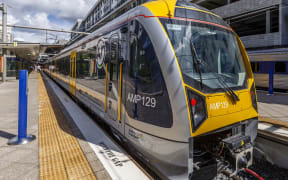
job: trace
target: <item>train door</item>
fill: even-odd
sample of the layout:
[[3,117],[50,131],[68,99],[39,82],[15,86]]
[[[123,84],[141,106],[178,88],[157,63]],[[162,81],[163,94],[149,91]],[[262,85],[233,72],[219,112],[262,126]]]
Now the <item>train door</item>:
[[75,96],[76,94],[76,60],[77,58],[76,51],[73,51],[70,55],[70,66],[69,81],[69,90],[71,94]]
[[120,49],[119,38],[118,34],[114,34],[110,39],[110,59],[107,65],[108,67],[108,79],[107,84],[108,82],[107,99],[107,112],[110,117],[113,121],[112,123],[116,129],[117,129],[121,132],[124,132],[124,123],[122,123],[122,117],[121,113],[122,107],[122,80],[123,62],[120,57]]

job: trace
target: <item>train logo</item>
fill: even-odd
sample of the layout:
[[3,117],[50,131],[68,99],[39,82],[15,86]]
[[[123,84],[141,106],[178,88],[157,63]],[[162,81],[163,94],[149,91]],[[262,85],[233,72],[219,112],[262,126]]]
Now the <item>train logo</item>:
[[105,41],[101,39],[102,40],[99,40],[96,51],[96,60],[98,69],[102,69],[103,68],[103,64],[104,62],[106,49],[105,45]]

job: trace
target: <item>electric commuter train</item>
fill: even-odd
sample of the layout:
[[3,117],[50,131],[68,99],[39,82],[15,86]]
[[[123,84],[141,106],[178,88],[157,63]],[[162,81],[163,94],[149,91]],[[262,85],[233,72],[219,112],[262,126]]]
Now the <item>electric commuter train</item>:
[[158,172],[170,179],[195,179],[199,176],[203,179],[212,179],[217,173],[226,168],[233,175],[251,165],[253,157],[253,146],[257,133],[258,118],[257,107],[257,101],[253,76],[249,60],[244,47],[239,38],[231,28],[218,16],[196,5],[184,1],[168,0],[157,0],[145,3],[130,10],[99,28],[86,37],[64,49],[48,63],[52,68],[45,70],[52,78],[110,126],[114,134],[119,137],[133,149]]

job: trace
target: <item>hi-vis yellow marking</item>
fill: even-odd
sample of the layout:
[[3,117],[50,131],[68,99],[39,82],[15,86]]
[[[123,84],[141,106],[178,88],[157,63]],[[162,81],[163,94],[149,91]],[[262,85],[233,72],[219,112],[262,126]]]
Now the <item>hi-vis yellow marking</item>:
[[73,94],[75,97],[76,93],[76,67],[77,63],[76,65],[77,56],[76,51],[72,51],[74,52],[71,52],[70,57],[70,72],[69,87],[71,94]]
[[40,171],[39,180],[50,180],[59,179],[63,180],[70,179],[87,179],[95,180],[96,178],[79,144],[76,139],[72,134],[71,130],[65,119],[63,114],[61,114],[61,110],[56,108],[54,111],[43,81],[40,74],[38,74],[38,82],[39,104],[39,155]]
[[244,145],[244,141],[242,139],[241,144],[242,147]]
[[122,90],[122,76],[123,62],[121,62],[120,65],[120,77],[119,82],[120,80],[119,93],[119,97],[118,95],[119,99],[117,100],[119,100],[118,111],[118,119],[120,123],[121,121],[121,104]]
[[108,74],[108,71],[107,73],[108,69],[108,64],[106,64],[105,69],[105,105],[104,109],[105,107],[105,112],[107,112],[107,82],[108,76],[107,78]]

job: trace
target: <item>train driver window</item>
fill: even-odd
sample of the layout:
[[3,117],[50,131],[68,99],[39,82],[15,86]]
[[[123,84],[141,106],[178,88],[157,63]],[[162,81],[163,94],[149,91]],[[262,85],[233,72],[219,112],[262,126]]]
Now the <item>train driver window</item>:
[[129,74],[131,78],[137,79],[142,82],[147,84],[151,84],[152,82],[152,80],[150,68],[149,64],[147,63],[146,54],[147,53],[144,48],[140,43],[138,40],[136,35],[135,34],[131,34],[130,53],[130,60],[131,58],[130,69]]
[[144,27],[143,27],[138,21],[134,20],[130,22],[129,30],[130,52],[130,57],[126,72],[128,77],[127,76],[127,81],[124,81],[126,89],[125,91],[126,101],[126,109],[129,116],[136,120],[157,126],[168,128],[172,126],[173,123],[171,111],[172,113],[169,97],[160,66],[154,47],[148,34]]
[[164,80],[160,80],[162,76],[159,63],[153,46],[151,41],[147,33],[144,28],[140,23],[136,21],[132,21],[130,31],[130,63],[128,72],[129,74],[129,78],[134,80],[137,84],[137,88],[139,91],[148,93],[151,92],[158,92],[162,91],[163,84],[160,83]]

